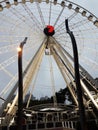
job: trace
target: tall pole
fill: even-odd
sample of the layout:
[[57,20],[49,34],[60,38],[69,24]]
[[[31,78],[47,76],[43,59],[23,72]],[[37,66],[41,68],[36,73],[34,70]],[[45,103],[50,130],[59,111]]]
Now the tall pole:
[[67,32],[69,35],[71,39],[73,49],[74,61],[75,76],[75,80],[77,91],[78,103],[79,107],[80,121],[81,126],[81,130],[87,130],[86,121],[85,110],[83,102],[83,100],[82,96],[83,96],[82,92],[82,88],[80,82],[79,66],[78,55],[78,53],[76,41],[72,31],[70,31],[68,24],[68,19],[66,19],[65,22],[65,24]]
[[22,130],[22,125],[23,111],[23,82],[22,69],[22,57],[23,47],[27,40],[27,36],[22,43],[21,41],[19,48],[18,49],[18,79],[19,77],[18,81],[19,79],[18,84],[19,87],[18,88],[18,109],[17,122],[17,130]]

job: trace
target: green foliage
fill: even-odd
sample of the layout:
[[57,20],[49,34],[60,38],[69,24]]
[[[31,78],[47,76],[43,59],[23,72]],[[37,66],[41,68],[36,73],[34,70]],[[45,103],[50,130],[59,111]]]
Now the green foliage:
[[[67,87],[64,89],[60,89],[60,91],[56,92],[56,95],[57,103],[65,103],[66,100],[70,101],[71,105],[73,103],[70,92],[69,91]],[[42,104],[53,103],[53,96],[49,97],[45,96],[47,97],[41,97],[40,99],[36,99],[33,95],[32,97],[34,98],[30,100],[30,102],[29,106],[33,106]],[[26,106],[26,102],[25,101],[24,106]],[[27,101],[27,100],[26,99],[26,101]]]

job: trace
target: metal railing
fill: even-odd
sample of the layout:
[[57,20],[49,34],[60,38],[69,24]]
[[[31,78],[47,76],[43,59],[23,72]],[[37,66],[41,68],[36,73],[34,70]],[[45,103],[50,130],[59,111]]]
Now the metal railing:
[[[49,129],[55,129],[59,128],[57,129],[61,128],[59,129],[67,128],[65,129],[75,130],[76,124],[76,122],[74,121],[60,121],[58,122],[44,122],[46,123],[42,122],[37,122],[23,125],[22,128],[24,130],[41,130],[41,129],[43,130],[46,129],[44,130]],[[11,125],[13,126],[4,126],[0,127],[0,130],[13,130],[17,128],[17,126],[15,125]]]

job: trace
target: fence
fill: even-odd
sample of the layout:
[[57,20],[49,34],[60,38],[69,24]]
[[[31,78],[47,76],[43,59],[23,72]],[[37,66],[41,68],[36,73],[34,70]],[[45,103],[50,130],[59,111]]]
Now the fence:
[[[76,129],[75,128],[76,122],[71,121],[67,121],[63,122],[64,121],[60,122],[48,122],[46,123],[42,122],[38,122],[29,124],[23,125],[23,130],[42,130],[40,129],[44,130],[45,128],[45,130],[50,129],[56,129],[54,128],[62,130],[66,128],[72,130]],[[17,126],[15,125],[13,125],[9,127],[7,126],[2,126],[1,125],[0,130],[16,130]]]

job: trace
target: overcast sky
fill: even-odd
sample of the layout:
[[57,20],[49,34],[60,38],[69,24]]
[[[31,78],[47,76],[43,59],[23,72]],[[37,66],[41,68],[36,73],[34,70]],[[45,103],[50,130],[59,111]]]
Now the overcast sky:
[[92,13],[98,17],[98,0],[69,0],[71,1],[79,5],[80,5],[85,8]]

